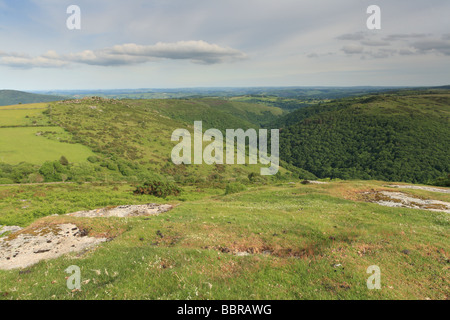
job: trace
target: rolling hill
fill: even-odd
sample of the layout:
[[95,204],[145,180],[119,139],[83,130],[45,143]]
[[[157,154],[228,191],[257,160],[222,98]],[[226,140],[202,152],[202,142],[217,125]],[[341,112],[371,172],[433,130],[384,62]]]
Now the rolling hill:
[[[0,108],[0,142],[4,143],[5,148],[0,151],[0,183],[50,181],[142,181],[155,174],[172,177],[176,182],[187,183],[214,181],[220,183],[231,180],[247,179],[250,174],[259,174],[261,165],[209,165],[177,166],[171,162],[171,150],[179,142],[171,142],[172,131],[181,128],[192,130],[194,120],[203,120],[204,129],[213,128],[224,130],[228,128],[257,129],[264,123],[283,114],[282,109],[261,105],[213,99],[174,100],[118,100],[93,97],[44,104],[24,105]],[[315,176],[301,169],[282,163],[280,174],[293,174],[297,177],[314,179]],[[69,165],[61,166],[58,160],[63,156],[69,160]]]
[[56,101],[64,99],[63,97],[59,96],[30,93],[21,91],[11,90],[0,90],[0,106],[12,105],[23,104],[35,103],[46,102]]
[[288,162],[311,172],[320,177],[351,179],[377,179],[387,181],[402,181],[420,183],[425,183],[437,178],[448,175],[450,171],[450,92],[445,90],[427,92],[401,92],[397,94],[383,94],[343,99],[311,107],[302,108],[274,121],[273,125],[282,128],[280,135],[281,158]]

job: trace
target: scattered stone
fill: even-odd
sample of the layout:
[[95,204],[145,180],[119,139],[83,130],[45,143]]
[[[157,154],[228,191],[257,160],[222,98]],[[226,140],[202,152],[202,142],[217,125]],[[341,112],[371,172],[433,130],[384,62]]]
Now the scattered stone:
[[5,233],[7,232],[14,233],[18,231],[22,230],[22,228],[18,226],[1,226],[0,224],[0,236]]
[[305,184],[327,184],[327,182],[320,181],[310,180],[304,180],[300,183]]
[[401,252],[406,255],[409,255],[410,253],[410,251],[406,249],[404,250],[401,251]]
[[154,203],[142,205],[124,205],[113,207],[108,207],[86,211],[80,211],[72,213],[66,215],[77,217],[124,217],[143,216],[147,216],[159,214],[171,210],[174,206],[166,204],[159,205]]
[[20,275],[24,274],[28,274],[32,272],[31,271],[30,269],[25,269],[27,270],[20,270],[19,273]]
[[[78,252],[84,250],[107,240],[106,238],[80,237],[75,235],[81,231],[73,224],[60,224],[58,225],[45,226],[38,229],[33,229],[29,232],[25,231],[5,237],[0,238],[0,269],[7,270],[18,268],[26,268],[42,260],[57,258],[62,255],[71,252]],[[56,243],[50,247],[49,243]]]
[[446,189],[440,188],[423,186],[407,185],[389,185],[388,187],[400,188],[413,189],[424,190],[432,192],[446,193],[450,193],[450,189]]
[[39,249],[41,250],[32,251],[36,254],[48,252],[52,249]]
[[367,201],[376,203],[380,205],[391,207],[402,207],[416,209],[420,209],[439,212],[443,212],[450,213],[450,203],[442,201],[417,198],[411,195],[406,194],[401,192],[381,191],[371,191],[362,193],[367,199]]
[[246,256],[250,255],[250,253],[243,251],[245,252],[237,252],[236,251],[235,256]]

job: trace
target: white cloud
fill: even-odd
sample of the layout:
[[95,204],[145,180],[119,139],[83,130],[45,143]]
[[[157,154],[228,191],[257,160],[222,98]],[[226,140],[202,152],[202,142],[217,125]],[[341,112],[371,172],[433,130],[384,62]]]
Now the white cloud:
[[87,50],[80,52],[63,55],[59,55],[54,51],[49,51],[42,55],[35,57],[31,57],[19,54],[9,54],[0,52],[0,64],[15,67],[24,68],[43,67],[47,68],[52,67],[60,67],[65,66],[71,63],[78,63],[90,65],[107,66],[132,65],[161,59],[188,60],[195,63],[206,64],[214,64],[238,61],[248,58],[246,54],[238,50],[226,47],[222,47],[216,44],[211,44],[204,41],[181,41],[174,43],[164,43],[160,42],[154,45],[140,45],[132,43],[119,45],[98,50]]

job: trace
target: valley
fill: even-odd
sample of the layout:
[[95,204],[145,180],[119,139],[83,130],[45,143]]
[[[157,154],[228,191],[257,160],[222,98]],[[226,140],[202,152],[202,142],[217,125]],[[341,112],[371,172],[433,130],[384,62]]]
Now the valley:
[[[172,99],[114,99],[94,96],[34,104],[0,106],[0,226],[6,226],[0,236],[0,293],[3,299],[449,299],[449,205],[448,181],[450,150],[450,92],[446,89],[408,90],[322,100],[272,99],[270,103],[242,97],[203,97]],[[214,127],[225,136],[227,129],[259,130],[278,128],[280,133],[280,168],[275,176],[261,176],[262,163],[249,163],[250,149],[245,150],[245,164],[173,164],[170,153],[178,142],[170,139],[175,129],[186,129],[193,137],[194,121],[202,120],[204,131]],[[67,290],[65,270],[73,264],[81,269],[81,290]],[[368,267],[380,267],[382,290],[367,290]],[[70,238],[62,240],[67,231]]]

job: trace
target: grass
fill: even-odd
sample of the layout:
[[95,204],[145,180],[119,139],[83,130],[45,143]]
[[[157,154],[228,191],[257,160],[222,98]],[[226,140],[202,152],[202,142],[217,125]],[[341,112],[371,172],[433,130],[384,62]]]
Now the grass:
[[32,103],[28,104],[20,104],[14,105],[0,106],[0,110],[8,110],[27,109],[46,109],[48,105],[48,103]]
[[72,136],[60,127],[50,126],[50,119],[43,113],[48,107],[49,103],[37,103],[33,104],[26,104],[6,106],[0,106],[0,145],[2,146],[0,150],[0,162],[12,164],[17,164],[23,161],[34,164],[41,164],[46,161],[58,160],[62,155],[66,156],[71,162],[85,162],[88,157],[94,154],[89,148],[80,144],[62,142],[58,140],[70,141]]
[[[121,219],[115,218],[89,220],[63,216],[40,218],[35,224],[69,221],[79,225],[90,224],[94,233],[110,232],[118,237],[85,254],[72,254],[53,260],[41,262],[25,270],[0,271],[0,299],[428,299],[447,299],[450,286],[448,275],[448,245],[449,223],[448,214],[403,208],[390,208],[358,201],[358,193],[369,189],[384,190],[383,182],[349,181],[322,185],[282,184],[250,187],[247,191],[224,196],[224,189],[206,189],[186,188],[179,198],[169,198],[165,202],[177,204],[176,209],[157,216]],[[84,184],[49,186],[44,190],[31,186],[1,188],[2,202],[8,203],[0,212],[13,220],[13,211],[21,205],[20,199],[29,199],[35,210],[56,204],[68,211],[86,207],[93,208],[109,204],[154,202],[155,198],[132,196],[128,185],[109,186]],[[67,289],[64,269],[74,264],[81,268],[82,280],[82,291],[73,292]],[[381,270],[382,290],[368,290],[366,268],[377,264]],[[248,252],[248,256],[235,256],[234,252]],[[46,195],[33,195],[40,190]]]
[[44,125],[48,125],[48,119],[41,113],[47,108],[48,104],[44,103],[37,103],[35,104],[16,105],[8,106],[0,106],[0,127],[23,126]]
[[16,128],[0,128],[0,145],[2,146],[0,152],[0,162],[15,164],[25,161],[34,164],[41,164],[46,161],[51,160],[58,160],[63,154],[71,162],[84,162],[87,158],[93,154],[88,147],[78,144],[73,144],[60,142],[36,135],[37,132],[43,132],[48,131],[60,133],[64,133],[64,129],[57,127],[20,127]]

